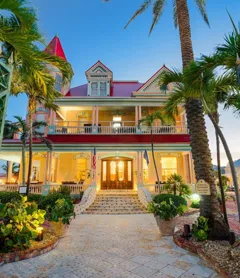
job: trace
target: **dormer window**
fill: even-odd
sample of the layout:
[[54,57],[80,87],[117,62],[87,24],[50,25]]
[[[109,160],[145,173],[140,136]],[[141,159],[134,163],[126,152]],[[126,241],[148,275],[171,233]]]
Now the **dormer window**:
[[110,86],[112,79],[112,72],[104,65],[99,61],[86,72],[86,76],[88,81],[88,96],[104,97],[109,96],[110,96]]
[[89,95],[90,96],[108,96],[109,94],[109,85],[108,87],[109,82],[107,81],[90,81],[89,88],[90,86]]

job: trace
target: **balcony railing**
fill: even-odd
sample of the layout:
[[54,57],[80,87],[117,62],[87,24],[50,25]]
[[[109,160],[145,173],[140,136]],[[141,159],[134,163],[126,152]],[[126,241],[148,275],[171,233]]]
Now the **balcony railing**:
[[[151,134],[151,128],[143,125],[139,127],[135,125],[135,122],[126,121],[121,123],[101,121],[96,127],[96,125],[92,126],[92,124],[88,122],[64,121],[56,121],[55,126],[49,127],[49,134],[105,134],[103,135],[110,134]],[[170,125],[163,125],[153,126],[152,129],[153,134],[188,134],[188,128],[184,122],[176,122],[176,126]]]

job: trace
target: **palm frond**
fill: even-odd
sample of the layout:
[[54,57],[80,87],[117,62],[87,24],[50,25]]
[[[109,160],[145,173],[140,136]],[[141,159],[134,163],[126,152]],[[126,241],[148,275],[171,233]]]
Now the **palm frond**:
[[125,26],[124,28],[126,29],[128,26],[134,19],[145,11],[147,10],[147,9],[151,4],[153,0],[146,0],[140,7],[133,15]]
[[209,27],[210,25],[206,11],[206,0],[195,0],[201,14],[205,22]]
[[173,0],[173,19],[175,28],[179,27],[178,26],[178,23],[177,10],[176,0]]
[[175,88],[173,93],[168,99],[165,105],[164,106],[164,111],[169,115],[178,115],[178,107],[185,104],[186,99],[185,96],[184,92],[184,88],[183,88],[177,87],[179,88]]
[[153,19],[150,29],[149,34],[150,36],[152,32],[157,23],[163,12],[164,4],[167,2],[164,0],[155,0],[155,2],[153,6]]
[[236,34],[239,34],[239,31],[236,25],[235,24],[233,19],[228,10],[227,11],[227,12],[233,27]]

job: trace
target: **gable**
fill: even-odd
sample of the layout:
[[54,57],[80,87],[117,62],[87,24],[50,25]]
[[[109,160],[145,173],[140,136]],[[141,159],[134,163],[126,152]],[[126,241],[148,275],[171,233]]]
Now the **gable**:
[[113,76],[112,71],[107,68],[101,61],[99,61],[96,63],[90,68],[86,71],[86,76],[88,80],[92,78],[98,77],[101,78],[106,78],[110,80]]
[[168,87],[164,86],[163,85],[161,89],[158,84],[160,75],[164,72],[168,71],[168,72],[170,71],[164,64],[163,67],[159,70],[146,82],[137,90],[137,92],[142,93],[166,93],[169,89]]

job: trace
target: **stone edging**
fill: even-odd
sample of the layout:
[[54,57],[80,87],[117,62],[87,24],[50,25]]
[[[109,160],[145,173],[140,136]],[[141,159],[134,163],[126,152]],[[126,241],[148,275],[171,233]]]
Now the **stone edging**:
[[0,255],[0,266],[8,263],[15,262],[35,257],[46,253],[54,249],[58,244],[58,240],[59,242],[58,238],[57,240],[42,248],[36,249],[30,251],[26,250],[13,252]]
[[177,231],[173,236],[173,240],[175,244],[184,249],[193,253],[198,254],[200,258],[201,258],[205,261],[217,272],[224,277],[231,277],[229,273],[220,267],[218,263],[214,261],[209,257],[204,252],[202,249],[200,244],[194,243],[194,244],[190,241],[185,240],[178,234],[181,232]]

